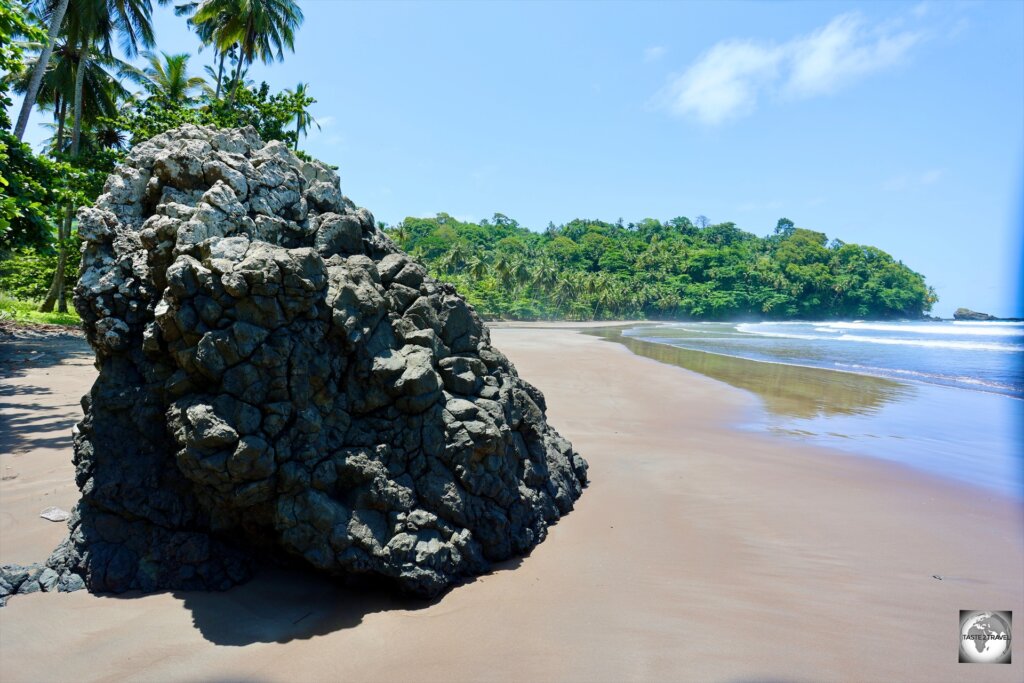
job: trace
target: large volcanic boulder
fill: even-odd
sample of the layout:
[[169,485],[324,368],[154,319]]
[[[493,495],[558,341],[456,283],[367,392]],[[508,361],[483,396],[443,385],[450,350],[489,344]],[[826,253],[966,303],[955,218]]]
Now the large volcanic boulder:
[[586,482],[586,462],[546,422],[541,392],[519,378],[509,360],[490,345],[488,329],[452,287],[435,281],[376,228],[371,214],[342,195],[337,175],[319,162],[303,162],[279,142],[263,143],[252,129],[220,130],[185,126],[137,146],[109,180],[96,206],[78,212],[84,258],[74,301],[96,356],[99,378],[83,402],[85,417],[75,430],[74,462],[82,497],[69,522],[70,536],[48,561],[65,589],[84,583],[90,590],[223,589],[248,577],[255,555],[294,558],[330,574],[383,576],[410,593],[431,595],[495,562],[527,551],[544,539],[549,525],[572,509]]

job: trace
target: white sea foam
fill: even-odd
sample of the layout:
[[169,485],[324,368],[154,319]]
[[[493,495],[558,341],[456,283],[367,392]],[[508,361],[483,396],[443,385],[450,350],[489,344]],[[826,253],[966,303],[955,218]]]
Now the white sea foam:
[[1024,328],[1024,322],[1018,321],[951,321],[953,325],[957,326],[972,327],[970,326],[999,327],[1020,327]]
[[[1024,346],[997,342],[986,342],[959,340],[918,339],[882,337],[843,333],[838,335],[806,334],[783,332],[763,328],[757,329],[764,323],[743,323],[736,326],[737,331],[758,336],[815,341],[839,341],[872,344],[906,346],[941,349],[1011,352],[1024,352]],[[862,327],[854,329],[871,329]]]
[[844,334],[837,338],[843,341],[847,341],[888,345],[912,346],[926,348],[972,350],[996,351],[1005,352],[1024,352],[1024,346],[995,342],[982,342],[951,340],[912,339],[875,337],[850,334]]
[[740,324],[735,327],[737,331],[754,335],[767,337],[791,339],[816,340],[826,340],[835,339],[835,337],[828,337],[820,335],[787,333],[768,330],[758,330],[753,328],[759,324]]
[[1007,337],[1024,336],[1024,328],[1009,326],[990,327],[986,326],[972,326],[943,323],[902,324],[896,323],[862,323],[837,322],[819,324],[814,329],[818,331],[826,331],[837,330],[899,332],[904,333],[930,335],[985,336]]
[[1011,385],[964,375],[953,375],[895,368],[886,368],[861,364],[836,362],[835,366],[839,368],[849,368],[856,371],[871,374],[879,374],[887,376],[898,375],[928,381],[947,382],[957,384],[964,384],[1012,392],[1018,390]]

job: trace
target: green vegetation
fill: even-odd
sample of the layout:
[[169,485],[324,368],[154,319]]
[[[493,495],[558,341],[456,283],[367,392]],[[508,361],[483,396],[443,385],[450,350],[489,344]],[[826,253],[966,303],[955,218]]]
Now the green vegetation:
[[683,216],[666,222],[650,219],[628,224],[578,219],[536,234],[500,213],[478,224],[459,221],[444,213],[432,218],[409,218],[387,231],[395,241],[426,265],[433,275],[456,286],[483,315],[496,318],[539,319],[690,318],[716,320],[739,317],[789,319],[920,317],[938,299],[923,277],[877,248],[828,240],[824,233],[798,228],[786,218],[780,219],[772,235],[760,238],[729,223],[711,224],[701,216],[696,224]]
[[[134,144],[185,123],[221,127],[253,126],[264,140],[281,140],[295,149],[313,121],[308,107],[315,102],[306,83],[292,91],[272,92],[266,83],[256,85],[246,79],[246,67],[255,60],[283,59],[285,49],[291,49],[303,15],[293,0],[208,0],[176,3],[175,13],[186,18],[204,44],[214,49],[213,67],[205,69],[211,81],[190,71],[190,55],[141,50],[155,48],[151,0],[32,0],[25,2],[0,0],[0,255],[0,292],[24,300],[38,300],[41,311],[68,312],[67,299],[77,276],[77,239],[74,233],[74,209],[92,203],[101,192],[106,177]],[[35,109],[51,115],[53,134],[40,154],[21,142],[31,114]],[[24,95],[24,104],[12,129],[10,92]],[[141,54],[146,66],[139,68],[114,56],[114,42],[129,60]]]
[[45,313],[38,310],[39,301],[16,299],[0,294],[0,322],[9,321],[19,324],[23,323],[36,324],[45,324],[67,326],[79,326],[81,322],[80,318],[74,310],[65,313],[57,312],[51,312]]

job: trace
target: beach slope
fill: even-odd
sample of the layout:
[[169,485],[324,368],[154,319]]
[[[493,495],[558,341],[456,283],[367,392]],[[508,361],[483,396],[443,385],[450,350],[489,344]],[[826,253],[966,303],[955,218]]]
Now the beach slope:
[[[793,441],[741,431],[730,426],[758,407],[751,395],[690,372],[635,356],[624,347],[566,329],[494,329],[493,341],[547,397],[549,421],[590,461],[592,484],[569,515],[532,554],[426,604],[380,594],[348,591],[324,579],[283,569],[266,571],[252,582],[222,594],[173,593],[97,597],[86,593],[17,595],[0,612],[0,679],[6,682],[47,680],[282,680],[417,681],[828,680],[1024,680],[1024,654],[1018,646],[1013,665],[957,664],[959,609],[1011,610],[1024,617],[1024,533],[1020,502],[880,461],[805,447]],[[81,410],[69,396],[85,393],[95,373],[80,357],[69,354],[43,362],[4,363],[1,470],[10,477],[0,481],[0,563],[42,561],[63,530],[37,516],[42,508],[75,500],[69,429]]]

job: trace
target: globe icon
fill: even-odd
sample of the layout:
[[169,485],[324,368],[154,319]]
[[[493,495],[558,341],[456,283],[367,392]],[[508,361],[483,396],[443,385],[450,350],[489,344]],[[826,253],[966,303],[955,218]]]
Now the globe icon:
[[961,622],[960,643],[961,661],[981,663],[1009,662],[1011,644],[1010,626],[1007,619],[998,612],[978,612],[969,612]]

